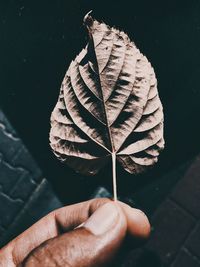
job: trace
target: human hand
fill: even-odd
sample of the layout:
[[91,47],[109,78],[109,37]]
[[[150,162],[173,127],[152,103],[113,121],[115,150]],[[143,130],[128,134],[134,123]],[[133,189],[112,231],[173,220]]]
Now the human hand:
[[52,212],[40,220],[0,250],[0,267],[15,267],[19,266],[28,267],[92,267],[108,266],[120,247],[126,235],[132,236],[134,242],[145,239],[149,236],[150,230],[150,225],[148,220],[144,213],[121,202],[116,202],[106,199],[95,199],[73,205],[67,206]]

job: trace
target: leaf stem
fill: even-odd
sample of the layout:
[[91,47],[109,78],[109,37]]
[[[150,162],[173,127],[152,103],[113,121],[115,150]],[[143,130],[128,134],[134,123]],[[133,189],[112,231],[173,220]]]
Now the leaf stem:
[[113,193],[114,201],[117,201],[117,185],[116,170],[116,154],[114,151],[112,154],[112,167],[113,183]]

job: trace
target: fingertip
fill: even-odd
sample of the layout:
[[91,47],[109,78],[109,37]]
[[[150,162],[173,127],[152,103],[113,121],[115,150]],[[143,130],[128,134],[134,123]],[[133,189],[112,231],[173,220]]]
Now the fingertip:
[[122,203],[119,204],[121,204],[127,219],[127,225],[128,233],[134,238],[142,240],[146,240],[150,235],[151,229],[150,223],[147,217],[144,212],[138,209],[132,208],[126,204]]
[[141,239],[146,239],[150,236],[151,228],[149,221],[147,217],[144,212],[138,209],[136,209],[132,208],[132,212],[129,212],[128,219],[129,223],[128,224],[129,233],[133,234],[132,235]]
[[105,204],[104,204],[97,209],[88,219],[83,225],[84,229],[85,228],[95,235],[101,235],[113,229],[114,226],[115,228],[118,223],[121,229],[125,228],[126,219],[123,213],[115,203],[110,201]]

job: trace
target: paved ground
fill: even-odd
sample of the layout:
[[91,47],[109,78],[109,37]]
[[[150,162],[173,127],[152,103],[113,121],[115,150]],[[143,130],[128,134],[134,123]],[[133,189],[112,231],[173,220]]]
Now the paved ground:
[[126,262],[123,266],[130,267],[130,266],[145,267],[159,267],[163,266],[172,267],[200,267],[200,156],[198,156],[190,165],[184,173],[182,177],[163,202],[154,213],[151,220],[153,228],[151,237],[144,249],[141,249],[137,251],[131,251],[127,257]]
[[0,109],[0,216],[0,247],[9,241],[13,237],[17,235],[42,216],[60,205],[60,203],[53,193],[46,180],[42,176],[42,172],[33,159],[21,140],[16,134],[16,133]]

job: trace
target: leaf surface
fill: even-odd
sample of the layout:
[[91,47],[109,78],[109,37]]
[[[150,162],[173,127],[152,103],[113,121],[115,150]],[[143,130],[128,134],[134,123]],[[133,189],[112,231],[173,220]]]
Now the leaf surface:
[[114,153],[117,159],[126,171],[133,173],[140,173],[150,166],[157,162],[159,153],[164,148],[163,129],[163,111],[162,106],[157,89],[157,82],[153,68],[146,58],[124,32],[117,30],[95,20],[89,14],[85,19],[85,23],[88,29],[90,38],[88,44],[71,63],[62,83],[58,101],[52,113],[51,120],[50,144],[55,155],[62,161],[66,163],[77,171],[86,174],[95,174],[108,162]]

